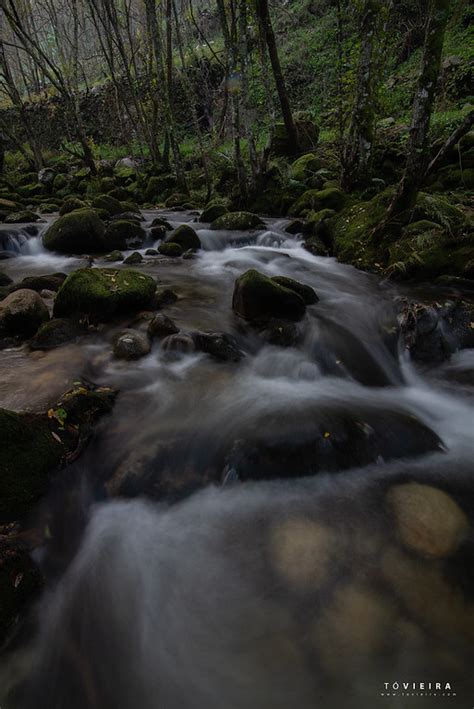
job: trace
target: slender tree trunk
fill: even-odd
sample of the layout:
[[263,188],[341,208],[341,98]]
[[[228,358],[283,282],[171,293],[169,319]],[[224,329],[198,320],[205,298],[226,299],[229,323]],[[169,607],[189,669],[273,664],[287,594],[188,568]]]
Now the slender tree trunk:
[[295,153],[298,151],[298,139],[296,127],[294,122],[289,99],[282,71],[268,5],[268,0],[256,0],[256,10],[260,25],[266,41],[276,87],[278,94],[284,123],[291,151]]
[[426,178],[437,166],[466,133],[468,133],[474,123],[474,111],[470,111],[460,125],[449,137],[427,167],[424,177]]
[[379,244],[388,230],[395,238],[407,217],[406,213],[414,208],[420,185],[425,174],[428,157],[430,123],[434,104],[444,42],[444,37],[450,9],[450,0],[432,0],[425,36],[421,71],[413,104],[411,128],[407,148],[407,159],[404,173],[393,200],[382,223],[376,227],[372,234],[373,243]]
[[378,18],[381,7],[381,0],[365,0],[360,27],[361,44],[359,57],[356,94],[351,120],[343,156],[343,164],[342,183],[344,188],[348,190],[364,184],[370,173],[373,152],[375,111],[374,80],[374,48],[377,38],[377,30]]

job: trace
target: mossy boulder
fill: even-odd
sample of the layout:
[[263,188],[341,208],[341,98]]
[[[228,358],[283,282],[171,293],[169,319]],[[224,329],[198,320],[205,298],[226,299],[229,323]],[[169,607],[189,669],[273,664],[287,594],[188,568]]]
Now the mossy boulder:
[[60,318],[55,318],[41,325],[29,344],[30,348],[34,350],[40,350],[44,351],[54,349],[74,340],[79,336],[81,331],[77,325],[73,320]]
[[67,188],[70,182],[69,176],[63,173],[59,173],[54,177],[53,184],[53,190],[58,191]]
[[114,249],[127,249],[141,247],[145,241],[146,235],[145,231],[134,221],[128,220],[113,220],[108,226],[105,233],[105,240],[109,248]]
[[156,289],[156,283],[150,276],[128,269],[80,269],[69,275],[57,294],[54,305],[54,317],[84,316],[96,321],[106,321],[124,313],[145,308],[151,303]]
[[292,288],[288,288],[254,269],[250,269],[237,279],[234,286],[232,308],[236,314],[248,321],[264,321],[274,318],[278,318],[296,321],[300,320],[304,315],[306,310],[306,306],[304,298]]
[[15,285],[16,290],[23,288],[33,290],[39,293],[43,290],[57,291],[68,275],[59,272],[59,273],[25,277],[22,281]]
[[45,202],[47,203],[41,203],[39,207],[39,212],[42,214],[50,214],[55,212],[58,211],[58,205],[50,202]]
[[310,211],[320,211],[324,209],[331,209],[337,212],[342,210],[346,202],[346,196],[342,190],[336,187],[330,187],[323,190],[307,190],[293,205],[289,211],[289,216],[294,217],[298,217],[305,214]]
[[114,198],[109,195],[100,195],[92,200],[92,207],[105,210],[111,216],[122,213],[123,209],[121,204],[119,200]]
[[7,224],[15,224],[30,223],[39,221],[40,219],[39,215],[29,210],[24,211],[11,213],[6,217],[5,222]]
[[0,197],[0,210],[1,210],[8,213],[17,211],[18,207],[17,203],[11,200],[6,198]]
[[78,198],[74,197],[68,197],[63,203],[59,210],[59,215],[63,216],[75,210],[82,209],[87,207],[86,203]]
[[167,175],[153,176],[149,178],[145,192],[145,199],[151,202],[155,201],[163,197],[164,194],[168,193],[176,188],[176,177],[171,174],[165,174]]
[[254,229],[263,228],[264,224],[258,215],[249,212],[241,211],[236,212],[230,212],[221,216],[212,222],[210,228],[213,230],[229,230],[244,231]]
[[229,212],[225,204],[221,203],[209,203],[205,208],[201,214],[199,220],[200,222],[209,223],[213,222],[220,217],[221,217]]
[[167,242],[161,243],[158,247],[158,251],[161,255],[166,256],[172,258],[178,258],[183,255],[183,250],[181,246],[177,243],[170,241],[172,242]]
[[110,245],[106,237],[106,230],[103,222],[94,210],[85,208],[74,211],[59,217],[46,231],[43,237],[43,244],[46,249],[70,254],[79,253],[104,253],[115,247]]
[[137,265],[143,262],[143,257],[140,252],[136,251],[134,251],[122,261],[126,265]]
[[276,276],[271,278],[272,281],[285,288],[296,292],[304,301],[306,305],[311,305],[316,303],[320,300],[312,287],[285,276]]
[[4,335],[9,335],[21,337],[30,337],[34,335],[43,322],[49,320],[49,312],[45,304],[42,299],[36,291],[27,289],[19,289],[10,294],[0,302],[0,333]]
[[290,178],[297,181],[304,182],[313,177],[322,166],[320,159],[316,157],[314,153],[308,153],[303,155],[293,162],[290,168]]
[[190,226],[186,224],[179,226],[167,239],[167,243],[171,242],[179,245],[183,251],[192,250],[197,250],[201,248],[201,242],[195,230]]
[[45,413],[21,413],[0,409],[0,519],[15,519],[26,514],[46,491],[53,473],[89,434],[93,425],[99,417],[111,410],[115,394],[111,389],[101,388],[97,389],[81,385],[66,393],[57,404]]
[[184,207],[189,201],[189,195],[182,193],[174,193],[168,197],[165,201],[165,206],[169,208]]

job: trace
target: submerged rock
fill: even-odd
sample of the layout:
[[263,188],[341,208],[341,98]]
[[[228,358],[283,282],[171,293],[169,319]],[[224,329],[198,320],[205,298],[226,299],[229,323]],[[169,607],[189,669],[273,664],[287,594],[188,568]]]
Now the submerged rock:
[[227,333],[215,332],[195,332],[191,334],[197,350],[205,353],[220,361],[228,361],[237,362],[241,360],[243,355],[237,344],[236,339]]
[[[280,284],[274,279],[268,277],[252,268],[235,281],[232,308],[240,316],[249,321],[256,321],[267,320],[271,318],[278,318],[298,321],[304,316],[306,309],[305,299],[295,290]],[[306,287],[301,284],[296,284],[299,290]],[[297,283],[289,279],[285,279],[286,282]]]
[[147,336],[140,332],[133,330],[125,330],[118,334],[114,340],[113,349],[114,354],[117,358],[127,360],[133,360],[138,359],[148,354],[151,349],[150,343]]
[[92,269],[80,269],[70,274],[58,292],[54,305],[54,317],[85,316],[97,321],[108,320],[123,313],[145,308],[151,304],[156,288],[155,281],[150,276],[128,269]]
[[45,304],[42,299],[36,291],[27,289],[20,289],[10,294],[0,302],[0,333],[4,335],[11,335],[23,337],[31,337],[45,321],[49,320],[49,312]]
[[289,423],[283,415],[274,415],[271,427],[255,425],[241,444],[234,449],[228,461],[228,466],[235,469],[240,479],[266,479],[309,476],[322,472],[335,472],[369,464],[387,462],[394,459],[420,456],[432,451],[444,450],[440,439],[433,431],[412,416],[392,411],[361,411],[360,412],[324,411],[312,414],[307,412],[296,420],[294,415]]
[[151,320],[148,326],[148,333],[150,337],[154,337],[161,338],[178,333],[179,329],[173,321],[167,316],[161,313],[160,313]]
[[86,253],[100,253],[109,251],[114,247],[105,236],[105,225],[95,211],[90,209],[80,209],[60,217],[48,228],[43,236],[43,244],[46,249],[69,254]]
[[229,212],[219,217],[212,222],[210,228],[213,230],[233,230],[244,231],[254,229],[263,228],[265,225],[258,215],[248,212],[240,211],[238,212]]
[[25,514],[46,491],[52,474],[59,466],[65,463],[70,455],[83,445],[98,418],[111,410],[116,393],[110,388],[97,388],[80,385],[65,394],[56,405],[45,413],[16,412],[0,409],[0,518],[15,519]]
[[452,497],[445,492],[429,485],[410,482],[392,487],[387,494],[387,500],[395,518],[399,537],[403,544],[421,555],[430,557],[443,558],[454,553],[469,531],[469,521],[466,515]]
[[156,289],[151,305],[155,309],[160,309],[166,306],[174,303],[178,300],[178,296],[172,289],[164,287]]

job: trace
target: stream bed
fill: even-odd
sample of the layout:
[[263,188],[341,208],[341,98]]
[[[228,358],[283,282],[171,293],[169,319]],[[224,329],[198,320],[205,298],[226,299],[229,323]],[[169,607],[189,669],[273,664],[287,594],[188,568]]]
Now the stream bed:
[[[189,260],[148,256],[136,267],[179,295],[164,311],[183,332],[224,332],[233,336],[243,357],[223,363],[200,351],[167,351],[155,340],[150,353],[136,362],[115,359],[110,341],[124,326],[147,330],[146,313],[91,330],[76,341],[50,351],[31,352],[26,345],[1,351],[0,407],[43,410],[78,378],[120,390],[112,414],[102,420],[83,455],[62,472],[35,513],[34,524],[48,530],[44,543],[33,552],[49,583],[32,611],[31,632],[0,664],[0,705],[20,709],[322,709],[381,707],[470,707],[473,702],[474,591],[473,476],[474,442],[474,350],[463,349],[438,366],[414,365],[398,337],[396,300],[409,293],[332,258],[315,257],[284,230],[286,220],[266,220],[266,228],[251,232],[214,232],[188,212],[145,212],[145,227],[157,214],[176,225],[193,222],[204,248]],[[291,346],[270,342],[236,318],[231,307],[235,279],[251,267],[269,276],[283,275],[313,287],[319,298],[296,328]],[[1,269],[17,282],[27,276],[70,271],[89,264],[84,259],[55,255],[42,249],[41,225],[28,231],[18,226],[0,235],[0,244],[17,255],[1,262]],[[96,258],[91,267],[112,265],[103,258]]]

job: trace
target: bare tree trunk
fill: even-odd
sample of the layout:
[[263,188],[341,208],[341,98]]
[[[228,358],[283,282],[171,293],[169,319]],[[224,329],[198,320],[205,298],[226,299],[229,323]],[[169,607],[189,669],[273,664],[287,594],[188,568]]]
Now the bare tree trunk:
[[294,122],[289,99],[282,71],[268,5],[268,0],[256,0],[256,10],[260,25],[266,41],[267,45],[274,78],[279,98],[283,118],[290,148],[295,154],[298,149],[298,139],[296,127]]
[[450,0],[432,0],[430,12],[426,28],[421,71],[413,104],[411,128],[407,148],[407,159],[404,173],[393,200],[382,223],[375,228],[371,236],[374,243],[380,243],[387,231],[392,231],[396,237],[407,216],[406,214],[415,206],[419,188],[426,170],[429,142],[429,130],[439,74],[444,41],[444,37],[450,9]]
[[242,155],[241,140],[242,135],[240,109],[240,99],[241,87],[239,82],[239,78],[236,74],[237,66],[237,29],[234,0],[231,0],[230,6],[231,16],[231,24],[230,29],[227,19],[227,15],[224,0],[217,0],[218,13],[226,51],[226,91],[230,92],[232,121],[232,128],[234,152],[234,157],[241,202],[245,203],[247,200],[247,182],[245,166]]
[[366,182],[369,175],[372,160],[374,137],[375,100],[374,93],[374,46],[376,42],[378,18],[381,7],[381,0],[365,0],[361,18],[360,31],[361,43],[359,56],[356,95],[349,129],[343,156],[342,184],[345,189],[349,190]]

